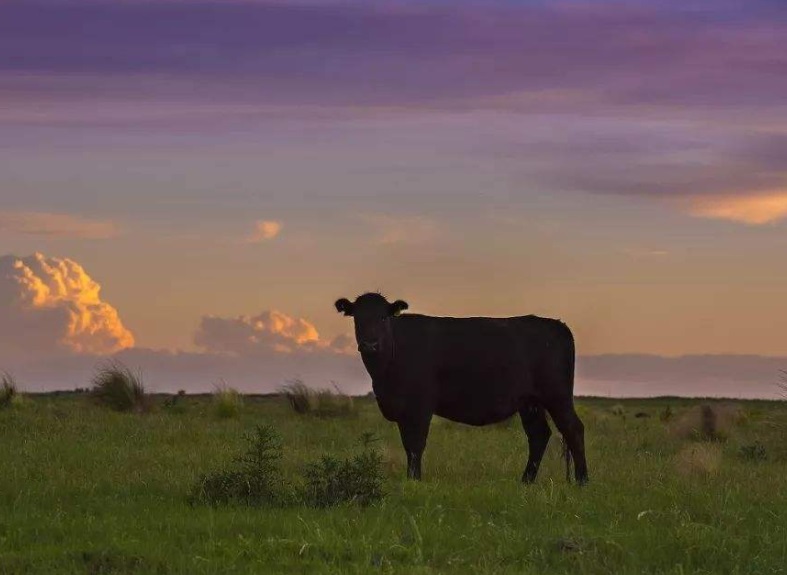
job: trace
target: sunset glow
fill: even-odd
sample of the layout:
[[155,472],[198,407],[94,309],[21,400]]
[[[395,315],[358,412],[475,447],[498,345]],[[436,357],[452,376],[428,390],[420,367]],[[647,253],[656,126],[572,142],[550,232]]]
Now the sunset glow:
[[[368,389],[351,326],[331,305],[336,299],[376,290],[411,303],[410,313],[453,316],[540,315],[561,318],[573,328],[580,357],[632,358],[665,374],[666,364],[646,362],[641,356],[787,357],[787,268],[779,263],[787,252],[787,12],[782,2],[575,1],[409,2],[113,0],[0,2],[0,53],[16,56],[0,59],[0,319],[0,364],[48,387],[47,374],[70,365],[75,379],[101,358],[121,352],[168,383],[201,373],[271,390],[291,375]],[[587,360],[589,380],[604,381],[612,366]],[[658,392],[682,391],[684,386],[666,382]],[[750,374],[759,369],[741,360],[734,365]],[[756,393],[773,395],[770,381]],[[210,376],[195,376],[204,388]]]

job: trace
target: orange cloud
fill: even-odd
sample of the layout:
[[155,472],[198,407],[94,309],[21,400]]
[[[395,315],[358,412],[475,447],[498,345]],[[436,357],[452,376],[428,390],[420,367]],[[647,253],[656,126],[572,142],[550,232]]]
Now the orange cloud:
[[34,353],[38,355],[61,352],[84,354],[109,354],[134,346],[134,336],[124,327],[115,308],[100,299],[101,288],[78,263],[68,259],[48,258],[38,252],[32,256],[21,258],[6,256],[0,257],[0,309],[3,313],[3,320],[0,324],[0,345],[8,355]]
[[267,220],[260,220],[255,223],[254,230],[247,240],[251,243],[256,243],[272,239],[278,236],[283,228],[283,224],[279,221]]
[[118,235],[118,230],[113,222],[87,219],[75,215],[40,212],[12,211],[0,211],[0,231],[25,234],[85,239],[105,239]]
[[265,311],[254,317],[242,316],[231,318],[208,316],[203,317],[194,339],[195,343],[209,352],[239,355],[254,355],[263,352],[278,352],[287,353],[300,349],[312,349],[323,346],[316,327],[305,319],[291,317],[275,310]]
[[775,192],[750,196],[719,196],[695,199],[689,207],[689,213],[698,217],[727,220],[754,225],[760,225],[775,222],[787,218],[787,192]]

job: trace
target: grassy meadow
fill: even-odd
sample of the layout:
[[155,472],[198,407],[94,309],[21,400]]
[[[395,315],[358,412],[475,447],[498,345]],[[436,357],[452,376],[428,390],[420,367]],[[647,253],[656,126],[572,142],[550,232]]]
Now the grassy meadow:
[[[684,422],[698,412],[699,400],[662,399],[640,400],[578,399],[579,411],[585,423],[591,482],[585,489],[566,483],[559,436],[554,434],[535,486],[523,486],[519,481],[526,458],[526,442],[518,421],[477,429],[434,418],[424,461],[424,482],[406,482],[404,459],[396,427],[381,418],[373,399],[354,399],[352,412],[328,418],[297,414],[286,397],[247,397],[219,410],[210,396],[181,396],[175,404],[166,396],[153,396],[145,412],[119,413],[96,404],[88,394],[27,395],[0,410],[0,574],[26,573],[181,573],[186,574],[349,573],[630,574],[653,573],[776,574],[787,570],[787,402],[739,401],[731,411],[719,410],[719,438],[697,442]],[[222,467],[243,448],[243,436],[259,424],[273,424],[283,440],[283,472],[295,482],[306,464],[327,453],[342,458],[358,452],[363,433],[374,433],[383,459],[386,498],[366,508],[351,504],[323,509],[296,505],[287,508],[189,505],[188,496],[199,475]],[[668,405],[673,415],[663,421]]]

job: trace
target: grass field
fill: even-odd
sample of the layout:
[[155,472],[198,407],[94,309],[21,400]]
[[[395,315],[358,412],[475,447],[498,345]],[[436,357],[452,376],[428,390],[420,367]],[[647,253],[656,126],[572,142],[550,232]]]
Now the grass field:
[[[698,573],[787,573],[787,404],[776,402],[737,402],[744,410],[723,441],[693,445],[690,439],[676,437],[658,415],[670,404],[677,420],[698,401],[673,399],[625,400],[579,399],[579,411],[585,422],[591,484],[584,489],[565,483],[559,437],[554,434],[536,485],[524,486],[519,483],[526,456],[526,442],[517,421],[485,428],[472,428],[434,419],[424,460],[424,482],[404,481],[404,460],[395,426],[382,419],[372,399],[356,400],[356,417],[324,419],[296,415],[284,398],[245,397],[238,417],[218,417],[208,397],[186,397],[180,410],[164,409],[164,397],[156,397],[150,414],[121,414],[93,404],[85,394],[33,396],[0,411],[0,573],[414,573],[546,574],[553,573]],[[243,434],[261,422],[274,425],[284,441],[284,470],[296,478],[305,464],[324,454],[343,456],[358,452],[361,434],[374,431],[384,458],[386,498],[367,509],[351,505],[325,509],[294,507],[284,509],[190,506],[186,499],[198,475],[220,467],[243,447]],[[633,417],[639,411],[651,417]]]

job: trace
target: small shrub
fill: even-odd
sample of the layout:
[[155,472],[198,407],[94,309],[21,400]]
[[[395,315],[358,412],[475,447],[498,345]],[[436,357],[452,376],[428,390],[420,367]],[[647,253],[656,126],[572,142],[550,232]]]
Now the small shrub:
[[764,446],[759,441],[755,441],[750,444],[742,445],[739,450],[739,454],[741,458],[748,461],[759,462],[766,461],[768,458],[767,452]]
[[674,413],[671,407],[672,406],[667,405],[665,408],[660,414],[660,420],[664,422],[668,422],[672,420],[674,416]]
[[613,415],[620,416],[625,416],[625,408],[620,404],[615,404],[617,405],[613,405],[610,409],[610,411]]
[[382,456],[376,451],[367,449],[353,458],[341,460],[325,455],[317,462],[308,465],[305,471],[305,503],[315,507],[327,507],[346,502],[355,503],[365,506],[380,500],[384,495],[382,487],[383,481]]
[[20,402],[21,396],[18,391],[18,386],[13,376],[7,373],[3,373],[1,378],[2,384],[0,388],[0,408],[10,407]]
[[334,390],[315,390],[305,385],[301,380],[295,379],[287,383],[281,390],[296,413],[303,415],[313,415],[319,417],[347,417],[357,414],[352,397],[341,392],[334,383]]
[[678,472],[683,475],[688,475],[711,476],[717,473],[721,463],[721,448],[717,445],[705,443],[693,443],[685,447],[678,453],[675,459],[675,464]]
[[92,394],[97,401],[117,411],[126,412],[130,411],[143,412],[149,408],[149,400],[140,376],[121,363],[113,361],[99,367],[92,380]]
[[183,413],[185,410],[185,405],[184,401],[187,393],[183,390],[179,390],[176,395],[174,395],[166,399],[164,403],[164,408],[168,411],[175,413]]
[[273,427],[266,425],[258,425],[252,433],[246,436],[247,450],[235,458],[232,467],[199,477],[190,497],[190,502],[212,505],[235,503],[253,506],[280,505],[288,501],[287,488],[280,473],[280,463],[282,452],[280,439]]
[[217,387],[213,395],[213,402],[216,415],[221,418],[232,418],[238,416],[243,406],[243,395],[235,389],[230,387],[223,386],[219,388]]

